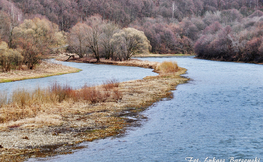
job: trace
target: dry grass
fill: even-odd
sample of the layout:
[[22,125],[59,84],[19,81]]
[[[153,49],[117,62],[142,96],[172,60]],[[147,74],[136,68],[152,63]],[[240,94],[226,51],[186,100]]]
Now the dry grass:
[[0,92],[0,108],[5,104],[7,103],[7,93],[5,92]]
[[36,78],[39,78],[51,76],[64,74],[78,72],[81,70],[76,68],[75,68],[62,65],[62,64],[53,63],[45,61],[42,62],[42,63],[38,65],[35,69],[31,70],[26,69],[22,70],[12,70],[9,72],[1,72],[0,70],[0,83],[5,82],[9,82],[21,80]]
[[[0,100],[2,104],[0,111],[0,123],[5,123],[11,121],[15,121],[27,118],[32,118],[42,114],[44,111],[46,114],[46,107],[47,103],[50,107],[50,104],[55,105],[59,103],[66,102],[85,102],[93,104],[101,102],[110,101],[116,101],[122,98],[121,92],[117,88],[119,84],[116,80],[111,80],[105,82],[101,88],[101,86],[93,87],[89,87],[85,85],[79,90],[74,89],[68,85],[60,85],[56,82],[52,84],[49,88],[43,89],[38,88],[38,89],[32,92],[28,92],[27,90],[21,89],[16,90],[12,95],[10,101],[6,101],[5,98]],[[54,112],[47,112],[49,113],[54,114]]]
[[179,68],[176,62],[169,61],[166,61],[162,62],[159,66],[158,65],[156,70],[161,72],[162,73],[173,73],[178,72]]
[[115,79],[111,79],[113,80],[109,80],[103,83],[103,85],[102,85],[105,90],[107,91],[114,88],[114,87],[118,87],[119,86],[119,82]]

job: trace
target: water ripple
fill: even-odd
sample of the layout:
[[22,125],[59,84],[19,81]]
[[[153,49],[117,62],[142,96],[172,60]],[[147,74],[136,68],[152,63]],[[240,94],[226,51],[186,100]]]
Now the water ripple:
[[[263,102],[262,98],[263,94],[263,77],[262,73],[263,69],[262,65],[245,64],[241,63],[222,62],[194,59],[190,57],[178,58],[174,58],[144,58],[151,61],[157,61],[172,60],[177,61],[179,65],[188,69],[186,76],[192,79],[188,84],[179,85],[174,93],[174,98],[166,101],[161,101],[147,110],[143,115],[148,116],[149,120],[142,125],[144,126],[129,131],[126,136],[116,139],[107,138],[96,142],[87,143],[88,148],[78,151],[71,155],[62,155],[50,159],[50,161],[95,161],[102,162],[107,161],[111,162],[120,161],[125,161],[129,162],[142,161],[148,162],[157,161],[168,162],[172,161],[181,162],[186,162],[185,157],[193,157],[203,161],[206,157],[229,160],[230,156],[236,159],[244,159],[263,158],[263,136]],[[128,142],[118,142],[119,140]]]

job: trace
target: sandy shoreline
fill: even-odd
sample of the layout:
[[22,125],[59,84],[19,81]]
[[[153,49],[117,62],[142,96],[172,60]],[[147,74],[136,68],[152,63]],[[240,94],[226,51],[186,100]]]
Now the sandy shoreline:
[[[30,119],[2,124],[0,124],[0,159],[8,161],[22,161],[31,157],[48,156],[48,155],[68,153],[77,146],[76,144],[86,141],[91,141],[111,136],[115,136],[124,133],[127,126],[132,125],[141,118],[140,112],[144,110],[155,102],[167,97],[171,97],[171,91],[179,84],[185,83],[188,79],[179,76],[187,71],[181,67],[178,72],[170,74],[160,74],[157,76],[145,77],[144,79],[124,82],[120,83],[118,89],[123,95],[121,100],[115,101],[109,101],[95,104],[83,103],[76,103],[72,102],[62,103],[55,105],[46,105],[55,112],[52,114],[47,114]],[[136,66],[155,69],[158,63],[146,61],[130,60],[132,61],[119,62],[105,61],[100,63],[130,66]],[[67,109],[67,113],[63,111]],[[133,117],[132,119],[127,117]]]

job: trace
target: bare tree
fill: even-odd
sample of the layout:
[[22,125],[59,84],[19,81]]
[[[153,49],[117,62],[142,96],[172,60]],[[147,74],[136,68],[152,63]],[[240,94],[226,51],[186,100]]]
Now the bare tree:
[[102,52],[104,56],[106,59],[113,58],[114,47],[112,43],[111,45],[111,40],[113,35],[119,31],[119,29],[115,24],[111,23],[107,23],[102,26],[102,31],[103,31],[100,42],[102,46]]
[[151,46],[149,41],[143,32],[133,28],[124,28],[124,29],[117,33],[113,35],[111,42],[114,46],[115,47],[114,50],[115,55],[121,60],[122,59],[127,60],[131,58],[131,56],[137,53],[148,53]]
[[112,58],[113,51],[113,47],[110,41],[114,33],[118,32],[118,28],[115,24],[111,23],[107,23],[107,22],[102,20],[101,16],[93,16],[89,18],[88,18],[86,22],[84,23],[79,23],[75,25],[71,30],[70,28],[69,41],[70,48],[78,54],[80,58],[84,56],[88,51],[88,50],[91,51],[94,56],[97,60],[98,63],[103,55],[108,60],[111,56]]
[[85,34],[87,34],[86,41],[86,47],[88,47],[92,52],[94,56],[97,60],[98,63],[100,60],[100,52],[101,46],[100,41],[102,36],[103,30],[102,31],[102,26],[105,22],[102,20],[101,16],[93,16],[89,18],[88,18],[86,22],[90,27],[86,32]]
[[91,29],[87,24],[83,23],[77,23],[74,27],[70,29],[68,40],[70,48],[81,58],[83,58],[84,54],[88,53],[87,52],[87,35],[88,37],[87,32],[88,31],[92,30]]
[[21,22],[22,14],[21,10],[14,5],[14,3],[7,0],[1,0],[0,3],[1,8],[0,17],[1,21],[0,22],[0,28],[4,30],[5,31],[0,34],[2,34],[1,36],[5,42],[6,41],[8,43],[9,47],[13,48],[14,47],[13,40],[13,30],[19,23],[20,20]]

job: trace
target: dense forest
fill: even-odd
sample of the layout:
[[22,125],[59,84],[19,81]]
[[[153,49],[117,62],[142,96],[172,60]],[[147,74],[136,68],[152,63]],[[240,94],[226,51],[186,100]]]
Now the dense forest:
[[[101,57],[119,59],[127,59],[134,53],[149,50],[153,53],[172,53],[195,54],[200,58],[233,61],[256,62],[263,62],[263,0],[54,0],[0,0],[0,34],[2,42],[0,46],[0,64],[5,71],[8,71],[12,65],[19,66],[23,63],[27,64],[29,68],[33,68],[41,56],[52,51],[52,49],[59,49],[64,46],[69,45],[67,50],[77,53],[81,58],[87,53],[92,53],[97,60]],[[13,60],[9,62],[4,60]]]

